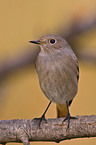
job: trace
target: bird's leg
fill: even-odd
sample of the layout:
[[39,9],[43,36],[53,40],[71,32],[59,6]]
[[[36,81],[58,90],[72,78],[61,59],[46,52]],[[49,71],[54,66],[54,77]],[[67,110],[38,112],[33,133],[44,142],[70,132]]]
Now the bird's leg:
[[68,124],[67,129],[69,129],[70,119],[78,119],[78,118],[70,116],[69,107],[68,101],[66,101],[68,113],[67,117],[62,121],[62,123],[67,120],[68,120]]
[[34,119],[39,120],[38,126],[39,124],[39,128],[43,119],[46,123],[47,122],[45,118],[45,115],[48,109],[52,102],[53,101],[50,101],[46,109],[43,114],[40,118],[34,118]]

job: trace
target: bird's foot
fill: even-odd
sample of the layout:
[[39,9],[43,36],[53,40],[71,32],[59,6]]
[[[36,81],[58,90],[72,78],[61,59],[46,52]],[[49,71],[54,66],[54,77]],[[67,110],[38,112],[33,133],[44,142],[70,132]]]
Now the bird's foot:
[[44,115],[43,115],[39,118],[35,118],[32,120],[36,120],[38,122],[38,126],[40,129],[41,123],[43,120],[46,124],[47,122],[47,120],[46,120]]
[[68,121],[67,129],[69,129],[70,121],[70,119],[78,119],[78,118],[70,116],[70,114],[68,114],[66,118],[62,121],[62,123],[66,121],[67,119]]

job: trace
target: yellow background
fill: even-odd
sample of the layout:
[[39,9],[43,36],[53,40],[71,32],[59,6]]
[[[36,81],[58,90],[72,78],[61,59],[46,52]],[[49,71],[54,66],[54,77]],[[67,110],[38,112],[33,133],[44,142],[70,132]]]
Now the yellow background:
[[[74,0],[33,0],[4,0],[0,2],[0,62],[5,59],[13,58],[20,53],[21,55],[28,50],[29,52],[28,46],[34,46],[27,41],[37,39],[41,36],[48,33],[54,33],[58,34],[60,29],[63,28],[63,32],[67,25],[68,27],[76,15],[90,17],[96,14],[96,0],[78,0],[80,1]],[[29,66],[27,69],[23,69],[20,71],[10,74],[0,85],[0,96],[3,100],[0,105],[0,120],[9,119],[30,119],[41,116],[49,101],[47,99],[41,91],[39,85],[37,74],[33,68]],[[82,61],[79,61],[80,69],[80,73],[79,88],[78,93],[71,106],[70,109],[72,115],[91,115],[96,114],[96,66],[90,64],[82,63]],[[82,46],[87,49],[92,48],[92,51],[96,52],[96,30],[93,31],[84,35],[80,39]],[[80,144],[88,145],[93,144],[91,145],[96,145],[96,138],[87,138],[83,139],[77,139],[65,141],[61,142],[60,145],[64,144],[69,145],[82,145]],[[56,117],[56,113],[55,104],[52,104],[46,115],[47,118],[51,118]],[[36,145],[43,144],[55,144],[57,143],[37,142],[31,142]]]

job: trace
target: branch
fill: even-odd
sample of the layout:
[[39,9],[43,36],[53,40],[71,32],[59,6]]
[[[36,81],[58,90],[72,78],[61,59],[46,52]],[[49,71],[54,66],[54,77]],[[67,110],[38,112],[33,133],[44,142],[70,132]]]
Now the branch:
[[16,56],[7,60],[5,60],[1,62],[0,63],[0,77],[3,77],[7,75],[5,74],[9,74],[9,73],[20,69],[31,64],[31,65],[35,64],[36,58],[40,50],[37,48],[33,49],[35,48],[33,47],[32,51],[25,53],[24,52],[21,56],[21,54],[18,56]]
[[[14,72],[12,71],[17,70],[23,67],[25,67],[31,64],[34,64],[37,56],[39,52],[39,49],[35,49],[33,48],[31,53],[31,51],[24,54],[24,52],[22,55],[18,56],[15,57],[17,58],[12,59],[8,60],[10,59],[0,62],[0,82],[3,76],[4,77],[11,72]],[[91,18],[89,18],[85,20],[80,19],[76,21],[74,21],[67,29],[66,27],[66,31],[64,34],[63,30],[64,28],[61,29],[62,33],[57,33],[60,34],[65,38],[66,38],[69,43],[71,39],[71,46],[74,38],[75,36],[76,38],[76,36],[81,34],[95,27],[96,27],[96,18],[94,17]],[[79,56],[79,51],[77,52],[75,48],[75,53],[76,51],[78,58]],[[89,57],[91,56],[89,54],[87,57],[90,62],[90,58],[88,58]],[[85,55],[85,59],[83,54],[83,56],[84,60],[86,61],[86,57]],[[94,62],[93,58],[91,62],[94,63]],[[76,47],[71,47],[74,48]],[[82,57],[81,55],[80,58]],[[96,64],[96,59],[95,62]]]
[[[0,63],[0,82],[2,78],[3,81],[3,78],[7,76],[9,74],[17,70],[19,70],[24,67],[27,67],[28,65],[32,65],[31,66],[35,64],[36,58],[39,52],[39,49],[35,49],[35,50],[31,52],[27,52],[27,54],[20,55],[15,57],[16,58],[6,60],[1,62]],[[84,61],[84,62],[96,64],[96,54],[91,52],[85,51],[83,49],[83,53],[78,51],[78,57],[79,59]]]
[[[81,61],[92,64],[96,64],[96,53],[91,51],[86,51],[88,50],[86,49],[87,50],[83,50],[79,52],[79,56],[78,57]],[[89,49],[91,50],[91,48]]]
[[47,123],[43,121],[41,124],[40,129],[38,126],[38,120],[35,119],[31,120],[23,120],[25,119],[18,120],[20,119],[14,120],[1,120],[0,123],[0,142],[1,144],[5,144],[9,142],[17,142],[21,143],[21,142],[25,145],[30,145],[29,141],[50,141],[57,142],[57,143],[63,140],[78,138],[91,137],[96,137],[96,115],[91,115],[93,116],[78,116],[78,119],[72,120],[70,122],[70,126],[68,130],[67,127],[67,121],[62,124],[62,122],[64,118],[54,119],[49,119],[48,118]]
[[63,32],[61,28],[61,35],[65,38],[66,38],[67,41],[71,41],[69,40],[72,39],[77,36],[90,30],[96,27],[96,17],[90,17],[92,18],[88,17],[88,18],[84,20],[81,16],[81,18],[77,17],[79,18],[75,20],[73,18],[73,22],[68,28],[67,27],[65,32]]

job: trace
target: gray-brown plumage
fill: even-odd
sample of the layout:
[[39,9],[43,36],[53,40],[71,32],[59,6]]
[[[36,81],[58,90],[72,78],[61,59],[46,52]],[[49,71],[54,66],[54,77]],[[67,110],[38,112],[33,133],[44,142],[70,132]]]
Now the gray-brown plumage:
[[[39,44],[41,50],[37,58],[36,63],[36,68],[39,80],[40,86],[43,92],[48,99],[52,102],[56,103],[57,109],[57,115],[58,117],[62,117],[67,116],[65,117],[70,118],[69,110],[68,107],[71,103],[77,92],[78,88],[79,69],[77,59],[73,51],[70,46],[65,39],[58,35],[50,34],[42,37],[37,41],[29,41],[32,43]],[[45,117],[45,114],[42,116]]]

